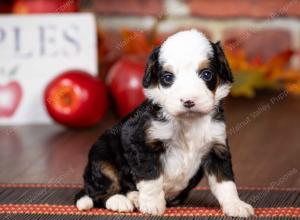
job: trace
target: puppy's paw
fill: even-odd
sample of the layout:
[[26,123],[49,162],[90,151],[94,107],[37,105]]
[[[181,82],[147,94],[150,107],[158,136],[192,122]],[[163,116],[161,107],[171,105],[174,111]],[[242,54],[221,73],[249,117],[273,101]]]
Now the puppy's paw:
[[127,193],[126,197],[131,201],[134,206],[134,207],[138,209],[139,207],[139,192],[137,191],[132,191],[128,193]]
[[229,216],[236,217],[248,217],[252,215],[254,215],[254,210],[252,206],[240,200],[231,200],[233,201],[228,201],[222,205],[223,212],[227,215]]
[[114,211],[123,212],[130,212],[134,210],[134,207],[132,203],[128,198],[123,195],[119,194],[118,194],[111,196],[106,202],[105,204],[106,208]]
[[164,198],[164,196],[160,196],[151,198],[143,199],[144,198],[140,196],[139,199],[139,210],[143,213],[153,215],[160,215],[164,213],[166,206],[166,202]]
[[93,200],[88,196],[86,195],[82,197],[76,201],[76,207],[79,209],[77,210],[83,211],[88,210],[92,208],[93,208]]

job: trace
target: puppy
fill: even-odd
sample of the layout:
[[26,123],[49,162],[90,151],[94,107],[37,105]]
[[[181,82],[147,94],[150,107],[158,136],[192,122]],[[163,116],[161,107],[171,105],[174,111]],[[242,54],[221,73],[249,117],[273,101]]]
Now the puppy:
[[88,162],[84,175],[84,189],[77,196],[76,203],[78,210],[87,210],[93,207],[104,207],[111,210],[122,212],[132,211],[136,208],[143,213],[155,215],[163,214],[167,205],[178,205],[186,199],[189,193],[199,182],[203,175],[207,176],[210,188],[225,214],[229,216],[246,217],[254,214],[253,208],[248,204],[240,200],[234,180],[231,161],[231,156],[227,140],[222,104],[222,100],[228,95],[233,79],[232,74],[220,44],[211,42],[201,33],[195,30],[190,30],[177,33],[170,37],[159,47],[154,49],[148,60],[143,81],[144,92],[147,98],[137,109],[112,128],[104,133],[91,148]]

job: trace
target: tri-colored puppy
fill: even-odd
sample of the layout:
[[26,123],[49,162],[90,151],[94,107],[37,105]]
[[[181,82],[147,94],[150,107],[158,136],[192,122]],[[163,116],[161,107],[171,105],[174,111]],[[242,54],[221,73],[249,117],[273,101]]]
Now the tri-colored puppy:
[[195,30],[190,30],[177,33],[170,37],[150,54],[143,81],[144,90],[147,100],[133,112],[114,127],[104,133],[91,148],[89,155],[89,160],[84,175],[84,189],[77,196],[76,203],[78,210],[87,210],[93,207],[102,207],[119,212],[132,211],[136,208],[142,212],[155,215],[164,213],[166,205],[177,205],[184,201],[191,190],[197,185],[204,174],[208,177],[210,189],[219,202],[225,214],[232,216],[247,217],[254,214],[253,208],[248,204],[240,200],[237,191],[232,170],[231,157],[227,140],[222,104],[222,100],[228,95],[233,79],[230,69],[220,44],[211,42],[201,33]]

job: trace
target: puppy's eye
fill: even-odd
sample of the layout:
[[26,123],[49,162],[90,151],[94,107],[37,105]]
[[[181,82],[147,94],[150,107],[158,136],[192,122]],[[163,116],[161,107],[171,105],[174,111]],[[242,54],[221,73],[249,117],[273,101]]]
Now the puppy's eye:
[[174,78],[175,78],[173,74],[169,72],[164,72],[162,76],[160,78],[160,83],[164,86],[169,86],[174,82]]
[[169,73],[167,73],[163,75],[163,80],[168,83],[172,83],[174,78],[173,74]]
[[213,78],[213,74],[211,70],[207,69],[203,69],[200,73],[199,76],[205,81],[209,81]]

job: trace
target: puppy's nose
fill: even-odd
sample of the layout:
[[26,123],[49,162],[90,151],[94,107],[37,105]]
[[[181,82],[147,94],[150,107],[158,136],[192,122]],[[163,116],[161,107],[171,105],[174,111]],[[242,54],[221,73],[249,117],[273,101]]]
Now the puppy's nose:
[[183,101],[185,100],[180,100],[183,102],[183,106],[186,108],[191,108],[195,106],[195,105],[194,101],[189,100]]

